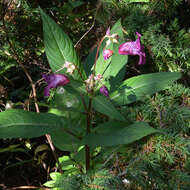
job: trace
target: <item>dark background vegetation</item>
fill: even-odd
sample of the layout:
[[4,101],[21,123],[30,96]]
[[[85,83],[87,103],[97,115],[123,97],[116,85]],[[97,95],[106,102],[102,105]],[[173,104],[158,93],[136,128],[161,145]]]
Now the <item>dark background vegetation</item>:
[[[77,44],[76,49],[82,61],[84,61],[89,52],[93,50],[100,38],[104,36],[107,28],[121,18],[127,40],[134,40],[136,31],[142,34],[142,45],[144,43],[147,60],[146,65],[142,66],[137,65],[138,57],[130,56],[126,69],[126,78],[146,73],[164,71],[181,71],[184,77],[169,89],[152,97],[146,97],[144,101],[127,106],[122,111],[130,121],[146,121],[153,127],[163,130],[165,135],[156,135],[129,146],[125,146],[113,153],[112,158],[106,166],[115,175],[130,180],[130,185],[124,188],[129,189],[190,189],[190,161],[189,157],[190,151],[189,131],[190,123],[190,92],[189,88],[190,80],[190,2],[185,0],[151,0],[147,3],[135,3],[128,0],[103,0],[99,1],[59,0],[1,0],[0,5],[0,108],[2,112],[11,104],[18,108],[35,111],[33,99],[31,95],[31,83],[28,79],[21,65],[26,69],[34,82],[37,92],[37,98],[42,112],[48,110],[43,105],[46,101],[43,96],[44,84],[41,79],[41,74],[50,72],[44,49],[42,33],[42,23],[38,8],[39,6],[45,10],[63,29],[69,36],[75,44],[92,25],[95,20],[95,25],[83,39]],[[39,187],[49,179],[49,173],[55,170],[55,161],[44,136],[33,140],[23,139],[6,139],[0,140],[0,188],[9,189],[19,186],[35,186]],[[58,155],[69,154],[58,151]]]

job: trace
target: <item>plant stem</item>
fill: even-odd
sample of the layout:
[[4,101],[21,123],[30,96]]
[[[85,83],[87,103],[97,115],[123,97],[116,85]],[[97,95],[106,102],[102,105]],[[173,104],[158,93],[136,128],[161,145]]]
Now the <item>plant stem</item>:
[[95,58],[94,67],[93,73],[95,76],[96,64],[98,57],[99,53],[99,49],[104,39],[104,38],[103,36],[99,43],[97,49]]
[[[88,109],[88,110],[86,118],[87,120],[86,131],[86,135],[90,134],[91,130],[90,132],[91,119],[91,115],[92,101],[92,96],[89,102]],[[87,145],[85,145],[85,150],[86,164],[86,173],[90,168],[90,147]]]
[[[92,95],[89,101],[89,103],[87,113],[86,119],[87,123],[86,128],[86,135],[90,134],[91,117],[92,111],[92,103],[93,95],[93,91],[92,89],[91,94]],[[85,145],[85,149],[86,165],[86,173],[90,168],[90,147],[87,145]],[[93,75],[95,76],[96,63],[98,58],[99,49],[104,39],[104,36],[99,43],[99,44],[97,48],[95,60],[94,64]],[[84,106],[86,105],[83,102]]]

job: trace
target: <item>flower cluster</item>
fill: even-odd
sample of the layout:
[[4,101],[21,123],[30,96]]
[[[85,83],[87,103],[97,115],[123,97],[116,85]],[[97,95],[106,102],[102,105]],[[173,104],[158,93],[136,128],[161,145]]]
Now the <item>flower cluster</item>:
[[[146,56],[144,51],[144,47],[145,46],[141,45],[140,38],[141,40],[141,34],[137,32],[136,33],[137,37],[136,41],[125,42],[119,46],[118,53],[121,55],[138,55],[139,57],[139,65],[144,64],[145,64],[146,58]],[[117,34],[110,34],[110,29],[109,27],[104,38],[108,38],[108,40],[106,42],[106,46],[103,51],[103,55],[104,59],[105,60],[109,59],[113,54],[113,51],[109,49],[105,49],[111,42],[116,43],[118,43],[117,38],[116,40]],[[109,97],[109,93],[107,87],[103,85],[100,89],[100,92],[105,96]]]
[[101,74],[97,74],[95,77],[92,73],[88,78],[89,79],[85,80],[86,86],[89,92],[90,91],[93,89],[93,88],[95,84],[95,81],[99,81],[103,79],[103,76]]
[[[141,38],[141,34],[137,32],[136,33],[137,37],[136,41],[132,41],[126,42],[120,45],[118,51],[119,55],[138,55],[139,57],[139,65],[144,64],[146,60],[146,56],[144,50],[144,46],[140,43]],[[55,88],[59,86],[63,86],[69,83],[70,81],[68,77],[66,75],[62,74],[52,74],[48,76],[48,75],[43,74],[42,76],[47,83],[49,85],[44,89],[44,93],[45,97],[50,95],[50,90],[51,88]],[[104,59],[105,60],[109,59],[113,54],[114,52],[111,50],[106,48],[111,42],[116,43],[118,43],[117,38],[117,34],[110,34],[110,29],[109,27],[104,38],[108,38],[107,42],[106,40],[106,45],[103,51],[103,55]],[[87,78],[89,79],[85,80],[87,91],[89,92],[94,88],[96,81],[100,81],[104,78],[101,74],[97,74],[95,77],[93,73]],[[67,61],[66,61],[62,68],[67,68],[66,72],[70,74],[71,75],[76,68],[74,64]],[[103,84],[100,88],[100,93],[105,96],[109,98],[109,92],[106,86]]]
[[[86,85],[87,89],[87,91],[88,91],[90,92],[93,88],[95,84],[95,81],[100,81],[104,78],[103,77],[101,74],[97,74],[95,77],[92,73],[88,78],[89,79],[85,80]],[[100,93],[107,97],[109,97],[109,93],[107,88],[105,87],[107,86],[102,85],[100,88]]]
[[[134,41],[126,42],[120,45],[119,48],[118,53],[121,55],[138,55],[139,57],[139,65],[144,64],[145,64],[146,58],[146,56],[144,51],[144,47],[145,46],[141,45],[140,38],[141,40],[141,34],[137,32],[136,33],[137,37],[136,41]],[[113,51],[109,49],[105,49],[111,42],[116,43],[118,43],[117,38],[116,40],[117,34],[110,34],[110,29],[109,27],[104,38],[108,38],[107,42],[106,40],[106,45],[103,51],[103,55],[104,59],[105,60],[109,59],[113,54],[114,53]]]

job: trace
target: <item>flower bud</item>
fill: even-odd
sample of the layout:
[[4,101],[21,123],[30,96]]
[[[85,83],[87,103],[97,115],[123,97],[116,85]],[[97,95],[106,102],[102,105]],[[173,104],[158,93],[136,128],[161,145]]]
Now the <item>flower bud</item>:
[[110,57],[113,55],[113,51],[109,49],[105,49],[104,51],[103,49],[103,54],[104,60],[110,59],[108,58]]
[[106,86],[103,85],[100,89],[100,93],[107,97],[109,97],[109,92]]

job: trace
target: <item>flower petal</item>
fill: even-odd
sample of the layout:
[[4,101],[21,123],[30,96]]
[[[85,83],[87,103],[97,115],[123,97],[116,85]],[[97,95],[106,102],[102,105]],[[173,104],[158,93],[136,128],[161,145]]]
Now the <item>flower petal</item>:
[[62,74],[56,74],[46,75],[44,74],[42,75],[44,79],[47,83],[48,85],[44,90],[44,94],[45,96],[49,96],[50,95],[49,91],[51,88],[55,88],[59,86],[63,86],[69,83],[70,82],[67,76]]
[[126,42],[120,45],[118,51],[119,54],[124,55],[138,55],[139,57],[139,63],[137,64],[145,64],[146,58],[146,56],[144,51],[144,47],[145,46],[141,45],[140,38],[141,40],[141,34],[137,32],[136,33],[137,37],[136,41]]
[[44,91],[44,95],[45,97],[50,96],[50,89],[48,85],[47,87],[45,87]]
[[119,46],[119,48],[118,53],[122,55],[136,55],[134,51],[135,49],[136,51],[136,43],[134,42],[126,42],[122,44]]
[[106,36],[110,36],[110,27],[109,27],[106,32]]

